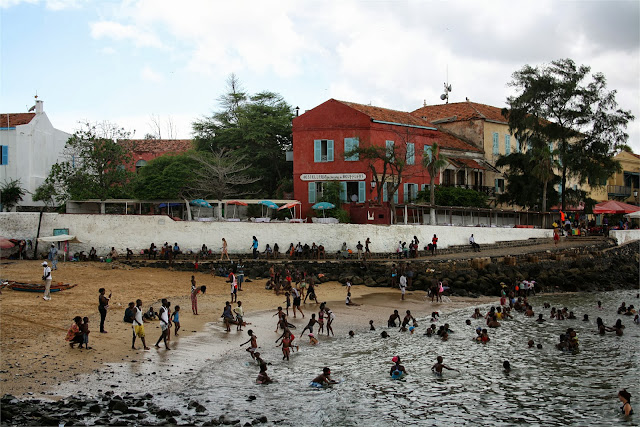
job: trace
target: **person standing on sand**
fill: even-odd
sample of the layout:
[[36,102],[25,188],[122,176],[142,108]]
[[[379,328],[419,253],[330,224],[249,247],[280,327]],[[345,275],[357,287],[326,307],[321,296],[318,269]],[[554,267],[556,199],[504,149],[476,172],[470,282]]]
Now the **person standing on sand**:
[[194,276],[192,276],[192,288],[191,293],[192,311],[194,315],[198,315],[197,296],[200,292],[204,295],[206,291],[206,286],[204,286],[196,287]]
[[405,299],[405,295],[407,284],[407,280],[405,275],[404,274],[400,276],[400,281],[399,286],[401,293],[401,300],[403,300]]
[[52,242],[49,253],[49,258],[52,263],[52,268],[53,270],[57,270],[58,255],[58,250],[56,246]]
[[251,247],[253,254],[253,259],[257,259],[258,257],[258,249],[259,243],[257,238],[255,237],[257,236],[253,236],[253,239]]
[[50,293],[51,282],[52,280],[51,273],[51,269],[48,265],[47,261],[42,262],[43,270],[43,274],[42,278],[45,282],[45,290],[43,298],[46,302],[47,301],[51,300]]
[[110,299],[112,295],[110,292],[109,298],[105,296],[105,292],[106,294],[105,288],[99,288],[99,311],[101,319],[100,324],[100,333],[108,333],[104,328],[104,324],[105,322]]
[[222,242],[221,255],[220,260],[224,260],[223,259],[226,255],[227,260],[231,261],[228,255],[228,247],[227,242],[225,238],[222,238]]
[[171,350],[168,346],[168,330],[170,326],[170,322],[168,312],[168,303],[167,299],[162,299],[162,304],[159,310],[159,315],[161,331],[162,331],[161,335],[155,345],[156,348],[160,348],[159,344],[163,340],[165,345],[166,350]]
[[136,337],[138,337],[142,340],[144,350],[149,350],[149,347],[146,346],[145,337],[144,325],[143,324],[144,322],[142,312],[142,302],[139,298],[136,301],[135,313],[133,322],[132,327],[133,330],[132,347],[133,350],[137,350],[135,346]]
[[437,247],[438,237],[434,233],[432,240],[432,251],[434,256],[436,255],[437,251]]
[[242,291],[242,285],[244,281],[244,266],[242,258],[240,258],[237,264],[236,269],[236,275],[238,286],[238,291]]
[[371,254],[370,250],[369,245],[371,242],[368,236],[365,242],[365,249],[364,258],[365,260],[369,258],[371,258]]

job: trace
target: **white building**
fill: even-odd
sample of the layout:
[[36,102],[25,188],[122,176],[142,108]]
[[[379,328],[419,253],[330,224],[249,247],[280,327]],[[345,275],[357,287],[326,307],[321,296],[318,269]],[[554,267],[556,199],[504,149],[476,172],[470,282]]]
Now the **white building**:
[[60,160],[66,143],[71,135],[60,130],[54,128],[43,109],[43,101],[37,99],[35,107],[35,113],[6,113],[0,114],[0,147],[1,151],[0,168],[0,184],[19,178],[21,187],[27,192],[19,206],[25,207],[32,206],[42,206],[41,202],[32,202],[32,195],[38,186],[42,184],[48,175],[53,164]]

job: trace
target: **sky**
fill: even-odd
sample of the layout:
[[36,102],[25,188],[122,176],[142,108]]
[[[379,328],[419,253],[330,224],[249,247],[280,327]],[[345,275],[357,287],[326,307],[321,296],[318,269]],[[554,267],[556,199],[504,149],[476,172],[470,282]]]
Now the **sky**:
[[[266,90],[280,93],[288,103],[304,112],[331,98],[406,111],[439,103],[445,80],[451,85],[450,102],[473,101],[503,108],[514,89],[508,85],[514,72],[526,65],[538,66],[566,57],[605,75],[609,89],[617,91],[618,106],[640,117],[640,1],[390,1],[310,0],[306,1],[116,0],[0,0],[0,113],[27,112],[37,94],[55,128],[73,133],[82,121],[109,121],[134,132],[137,139],[155,131],[153,120],[161,124],[161,137],[191,138],[191,123],[219,109],[218,97],[225,92],[227,77],[234,72],[249,94]],[[629,123],[629,145],[640,154],[640,118]]]

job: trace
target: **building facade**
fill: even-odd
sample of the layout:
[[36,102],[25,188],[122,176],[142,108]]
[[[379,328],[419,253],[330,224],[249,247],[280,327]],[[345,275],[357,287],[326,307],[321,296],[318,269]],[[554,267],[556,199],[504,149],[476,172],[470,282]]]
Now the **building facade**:
[[43,206],[43,202],[33,202],[32,195],[35,191],[45,180],[49,174],[52,165],[61,159],[67,141],[71,135],[54,127],[47,116],[43,109],[43,101],[37,99],[34,113],[16,113],[0,114],[0,149],[2,155],[0,165],[0,182],[8,182],[16,179],[20,181],[20,186],[27,191],[22,201],[18,203],[17,210],[31,207]]
[[[334,180],[340,183],[340,196],[344,208],[349,211],[355,206],[370,203],[378,205],[389,203],[391,198],[396,203],[408,203],[415,200],[419,191],[427,187],[431,177],[422,165],[425,156],[430,156],[433,143],[438,143],[444,155],[450,159],[450,163],[436,179],[436,183],[459,175],[481,180],[484,169],[481,150],[447,133],[438,131],[431,123],[410,113],[331,99],[293,119],[293,167],[294,195],[302,204],[303,216],[314,216],[311,206],[322,199],[327,183]],[[379,192],[373,170],[380,176],[384,162],[362,159],[357,155],[346,155],[356,147],[364,148],[369,146],[382,147],[395,154],[403,156],[407,163],[398,184],[398,176],[388,176]]]
[[601,185],[590,185],[590,197],[599,202],[610,200],[615,200],[638,205],[640,201],[639,188],[640,190],[640,155],[622,151],[614,157],[620,164],[621,168],[621,172],[613,174],[606,182],[597,183]]
[[181,154],[193,148],[193,141],[189,139],[130,139],[132,140],[119,141],[129,152],[132,157],[132,162],[127,168],[132,171],[139,171],[142,167],[146,166],[149,161],[166,154]]

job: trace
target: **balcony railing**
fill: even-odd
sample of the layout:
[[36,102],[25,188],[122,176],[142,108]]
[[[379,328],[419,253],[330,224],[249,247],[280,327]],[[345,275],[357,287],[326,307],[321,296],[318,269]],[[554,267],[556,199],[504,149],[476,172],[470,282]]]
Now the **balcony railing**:
[[443,183],[442,186],[447,187],[453,187],[469,189],[486,194],[489,197],[495,197],[496,195],[495,187],[491,186],[467,185],[469,184],[459,184]]
[[630,197],[632,193],[632,189],[633,190],[631,186],[622,186],[608,185],[607,187],[607,191],[609,196],[624,197]]

